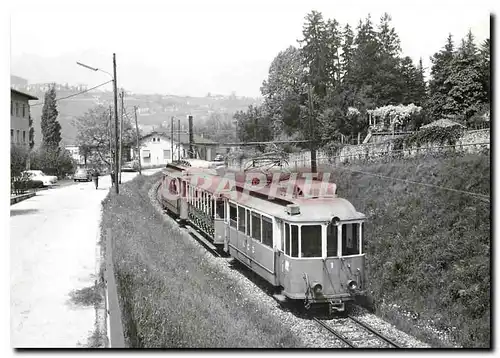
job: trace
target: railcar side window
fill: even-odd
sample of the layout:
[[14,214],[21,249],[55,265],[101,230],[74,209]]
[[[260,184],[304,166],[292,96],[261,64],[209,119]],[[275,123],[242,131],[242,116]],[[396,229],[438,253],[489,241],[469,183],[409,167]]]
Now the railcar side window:
[[352,224],[344,224],[342,228],[342,255],[345,256],[351,255],[355,255],[359,254],[359,223],[354,223]]
[[236,205],[232,204],[230,204],[230,226],[234,228],[237,228],[237,209]]
[[250,210],[247,209],[246,212],[246,218],[247,216],[246,223],[246,235],[250,236],[251,234],[251,225]]
[[260,242],[261,240],[261,215],[253,212],[251,213],[252,219],[252,237]]
[[225,219],[225,204],[223,200],[217,200],[216,203],[216,211],[217,217],[221,219]]
[[270,247],[273,247],[273,229],[272,220],[264,216],[262,216],[262,243]]
[[322,257],[322,232],[321,225],[303,225],[301,228],[301,257]]
[[238,209],[238,230],[244,233],[245,233],[246,228],[245,221],[245,208],[239,206]]
[[327,257],[336,257],[338,253],[338,228],[337,226],[330,223],[327,227]]
[[298,239],[299,235],[298,226],[296,225],[291,225],[291,254],[290,256],[294,257],[298,257],[298,252],[299,246]]
[[291,248],[290,241],[290,225],[287,223],[285,223],[285,244],[284,251],[285,249],[285,254],[290,256],[290,246]]

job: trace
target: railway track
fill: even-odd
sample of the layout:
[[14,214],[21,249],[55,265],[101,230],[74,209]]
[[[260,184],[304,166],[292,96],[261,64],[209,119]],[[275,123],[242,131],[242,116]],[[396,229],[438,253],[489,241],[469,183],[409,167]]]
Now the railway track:
[[351,316],[346,318],[327,320],[322,320],[315,317],[313,320],[319,325],[328,331],[350,348],[401,348],[398,344],[393,341],[371,327]]

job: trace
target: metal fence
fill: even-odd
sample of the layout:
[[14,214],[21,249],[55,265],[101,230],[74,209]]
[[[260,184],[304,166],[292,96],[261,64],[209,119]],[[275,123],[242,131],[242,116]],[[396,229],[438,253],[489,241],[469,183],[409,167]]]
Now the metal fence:
[[[427,157],[442,157],[462,155],[469,153],[477,153],[490,154],[490,142],[480,142],[482,143],[462,144],[411,148],[396,150],[390,148],[377,152],[368,152],[355,154],[336,156],[329,156],[322,152],[316,159],[318,166],[325,165],[333,166],[338,165],[345,165],[357,163],[361,164],[366,163],[388,163],[397,160],[421,160]],[[278,167],[290,170],[298,170],[302,168],[308,168],[311,164],[310,153],[308,152],[301,156],[296,156],[282,162]],[[246,159],[241,162],[235,161],[228,163],[228,166],[234,169],[241,170],[250,167],[249,163],[252,159]]]

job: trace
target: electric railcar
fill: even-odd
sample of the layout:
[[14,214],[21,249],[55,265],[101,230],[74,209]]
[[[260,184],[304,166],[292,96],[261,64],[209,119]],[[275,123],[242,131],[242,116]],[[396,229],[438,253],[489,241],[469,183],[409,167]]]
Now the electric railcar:
[[211,241],[281,291],[276,297],[281,300],[303,300],[306,308],[314,304],[328,304],[331,311],[344,312],[346,303],[355,299],[356,295],[364,295],[365,279],[364,273],[365,256],[362,250],[365,215],[358,212],[350,202],[335,195],[335,184],[316,181],[308,182],[300,178],[292,181],[280,174],[273,176],[256,173],[254,177],[248,173],[238,173],[224,176],[222,170],[209,169],[208,165],[196,168],[185,163],[180,165],[168,165],[161,184],[158,189],[158,200],[167,211],[193,226]]

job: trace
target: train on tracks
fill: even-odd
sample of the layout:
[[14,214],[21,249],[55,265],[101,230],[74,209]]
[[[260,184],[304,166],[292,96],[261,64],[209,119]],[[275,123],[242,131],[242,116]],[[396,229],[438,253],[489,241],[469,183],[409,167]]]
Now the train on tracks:
[[196,160],[188,160],[168,165],[157,191],[157,198],[163,208],[179,221],[193,227],[216,247],[242,263],[277,289],[276,299],[287,302],[299,302],[309,309],[313,306],[327,305],[330,312],[344,312],[348,302],[365,293],[365,255],[362,250],[365,215],[357,211],[348,200],[337,197],[335,184],[325,179],[326,175],[315,177],[310,174],[271,173],[258,171],[232,172],[223,167],[211,168],[211,162]]

